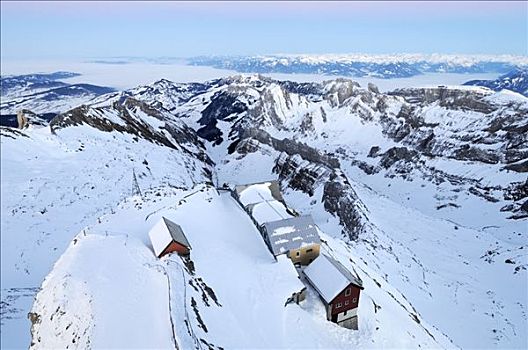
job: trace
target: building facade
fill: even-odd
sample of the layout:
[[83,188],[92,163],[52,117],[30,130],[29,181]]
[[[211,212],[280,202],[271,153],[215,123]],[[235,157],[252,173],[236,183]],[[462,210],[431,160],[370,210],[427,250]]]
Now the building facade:
[[362,283],[359,277],[355,276],[340,263],[334,259],[322,253],[318,258],[303,270],[304,275],[308,281],[318,293],[326,308],[326,315],[328,320],[350,329],[358,329],[358,316],[360,293],[363,288]]
[[149,232],[149,236],[153,247],[154,252],[158,258],[170,253],[176,252],[181,255],[189,255],[190,253],[191,247],[181,227],[177,224],[164,217],[162,217],[152,228]]

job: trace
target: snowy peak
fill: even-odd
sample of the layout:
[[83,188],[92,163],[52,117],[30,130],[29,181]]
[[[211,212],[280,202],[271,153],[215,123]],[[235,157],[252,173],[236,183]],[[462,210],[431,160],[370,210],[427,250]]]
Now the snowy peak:
[[60,80],[79,76],[80,74],[68,72],[58,72],[47,74],[37,74],[1,77],[1,93],[2,101],[0,107],[1,115],[15,114],[19,109],[28,109],[38,113],[60,113],[86,102],[98,96],[115,91],[113,88],[88,84],[70,84]]
[[469,81],[464,84],[465,85],[481,86],[486,87],[495,91],[500,91],[504,89],[510,90],[521,94],[528,97],[528,68],[524,68],[522,69],[516,69],[508,73],[501,76],[495,80],[475,80]]
[[0,94],[3,96],[8,96],[25,91],[34,91],[38,89],[47,89],[60,87],[69,85],[59,80],[80,76],[80,74],[71,72],[53,72],[55,73],[43,74],[37,74],[19,75],[5,76],[1,77],[1,87]]
[[50,122],[50,127],[53,133],[57,133],[60,130],[69,127],[83,125],[87,125],[104,132],[117,132],[130,134],[137,138],[142,138],[147,140],[167,147],[176,149],[182,144],[187,144],[193,146],[200,144],[193,130],[164,110],[158,110],[141,101],[129,97],[125,97],[118,101],[114,101],[111,105],[99,107],[88,106],[84,105],[71,110],[56,117]]

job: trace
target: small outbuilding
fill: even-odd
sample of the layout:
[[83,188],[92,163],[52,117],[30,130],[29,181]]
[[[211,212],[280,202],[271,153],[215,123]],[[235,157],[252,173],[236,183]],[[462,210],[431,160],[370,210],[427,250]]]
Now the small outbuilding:
[[355,276],[340,263],[334,259],[322,253],[317,259],[304,269],[303,273],[308,281],[318,293],[325,306],[328,320],[350,329],[358,330],[358,319],[357,314],[359,302],[360,291],[364,289],[361,280]]
[[318,232],[311,216],[306,215],[304,216],[298,216],[264,223],[263,228],[263,232],[264,238],[274,256],[285,254],[291,259],[294,264],[301,265],[308,265],[318,257],[320,250],[320,240]]
[[164,217],[161,218],[148,233],[155,253],[158,258],[170,253],[176,252],[180,255],[189,255],[190,253],[191,247],[181,227],[177,224]]

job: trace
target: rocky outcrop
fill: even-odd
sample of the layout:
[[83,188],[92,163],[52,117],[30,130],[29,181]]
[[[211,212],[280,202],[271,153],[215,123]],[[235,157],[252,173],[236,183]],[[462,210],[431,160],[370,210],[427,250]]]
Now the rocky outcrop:
[[27,128],[29,125],[33,125],[44,126],[48,125],[48,121],[43,118],[37,114],[31,111],[26,109],[22,109],[22,110],[17,111],[17,118],[18,128],[21,129]]
[[347,79],[337,79],[332,81],[328,81],[323,83],[324,87],[323,99],[329,102],[331,106],[336,107],[342,106],[344,102],[349,98],[354,95],[355,90],[361,86],[357,82]]
[[226,92],[219,92],[212,97],[210,102],[206,108],[201,112],[202,116],[198,121],[202,127],[197,130],[197,134],[201,137],[216,144],[220,144],[223,140],[221,131],[216,126],[218,120],[226,120],[229,116],[238,115],[248,110],[247,106],[238,100],[236,95],[230,94]]
[[468,144],[464,144],[452,154],[452,157],[459,160],[465,160],[482,162],[488,164],[497,164],[500,159],[496,152],[492,151],[486,151],[481,149],[477,147],[471,146]]
[[325,208],[328,212],[338,217],[343,228],[342,232],[349,240],[354,241],[358,239],[359,235],[363,228],[362,220],[362,216],[360,208],[360,200],[345,176],[339,172],[333,172],[326,184],[325,182],[322,200]]
[[387,169],[397,162],[401,161],[408,162],[412,162],[416,160],[418,156],[418,152],[409,149],[405,147],[392,147],[384,153],[381,157],[379,164],[383,167]]
[[374,84],[369,82],[367,86],[368,86],[368,90],[371,92],[378,94],[380,93],[378,87]]
[[323,192],[321,200],[326,211],[338,218],[343,228],[342,234],[350,240],[357,240],[364,227],[364,223],[361,212],[361,203],[354,190],[346,177],[342,174],[340,170],[329,168],[322,164],[313,163],[302,159],[299,155],[289,156],[283,152],[277,160],[273,170],[277,175],[283,187],[288,187],[305,193],[311,197],[315,195],[317,189],[323,187]]
[[314,195],[317,188],[329,177],[331,170],[324,166],[304,160],[298,155],[290,156],[283,152],[278,158],[272,171],[277,174],[282,184],[290,188],[303,192],[310,196]]
[[[53,134],[66,127],[86,125],[104,132],[117,132],[130,134],[135,139],[141,138],[156,144],[182,151],[210,165],[214,164],[205,151],[205,147],[194,130],[181,121],[172,117],[169,113],[155,108],[141,101],[126,96],[122,100],[113,102],[110,106],[97,107],[83,106],[75,108],[52,119],[49,125]],[[158,121],[152,123],[145,115]]]
[[322,164],[330,168],[339,168],[340,164],[338,159],[319,151],[314,148],[300,142],[289,139],[277,139],[273,137],[268,133],[261,129],[252,128],[248,129],[243,129],[239,135],[240,139],[253,139],[259,142],[270,146],[279,152],[283,152],[289,155],[298,155],[302,158],[313,163]]
[[414,103],[427,104],[437,102],[442,106],[451,109],[456,109],[471,110],[489,114],[497,108],[482,99],[482,98],[490,94],[479,90],[465,90],[453,88],[441,87],[437,88],[412,88],[398,89],[388,94],[398,96],[402,96],[407,102]]
[[518,163],[512,164],[510,164],[504,167],[504,169],[509,170],[511,170],[517,172],[521,172],[523,173],[528,172],[528,159],[526,160]]

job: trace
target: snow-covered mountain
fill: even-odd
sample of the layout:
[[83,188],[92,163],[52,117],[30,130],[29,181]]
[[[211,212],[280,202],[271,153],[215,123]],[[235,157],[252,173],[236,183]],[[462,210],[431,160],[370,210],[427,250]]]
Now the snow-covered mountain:
[[26,315],[44,278],[72,240],[72,234],[93,223],[94,218],[112,212],[119,203],[136,192],[158,186],[191,188],[197,183],[211,182],[212,164],[195,132],[166,112],[154,110],[137,101],[128,99],[102,108],[80,107],[54,119],[49,127],[30,126],[23,130],[1,127],[1,228],[2,348],[27,347],[30,341],[29,327]]
[[474,80],[466,82],[464,85],[481,86],[489,88],[495,91],[500,91],[506,89],[519,93],[525,96],[528,96],[528,67],[523,69],[517,69],[510,72],[501,76],[495,80]]
[[[18,232],[18,236],[2,234],[2,286],[2,306],[14,320],[2,316],[3,329],[24,338],[23,314],[48,271],[30,314],[33,347],[128,347],[135,346],[195,348],[300,347],[307,348],[525,347],[527,343],[527,252],[528,186],[527,97],[508,91],[496,92],[480,87],[445,87],[402,89],[381,95],[373,84],[366,89],[351,80],[340,79],[317,83],[296,83],[254,75],[229,77],[198,84],[178,84],[163,80],[127,91],[104,95],[54,118],[49,128],[33,126],[23,130],[2,127],[2,175],[2,227],[2,232]],[[213,187],[278,179],[287,204],[301,214],[311,214],[321,231],[323,249],[361,277],[365,287],[359,306],[359,331],[348,331],[326,321],[321,303],[310,290],[306,302],[283,305],[297,279],[281,261],[275,263],[248,216],[228,194]],[[157,260],[150,249],[147,232],[162,215],[183,226],[193,248],[190,262],[174,256]]]
[[41,90],[66,86],[69,84],[59,81],[61,80],[79,76],[79,73],[61,71],[61,72],[22,75],[6,76],[2,76],[0,81],[1,83],[0,95],[5,96],[21,94],[25,91],[29,91],[33,93],[40,89]]
[[496,56],[488,55],[447,55],[433,54],[429,55],[417,54],[377,55],[356,54],[338,55],[293,55],[238,56],[206,56],[190,58],[189,65],[210,66],[217,68],[233,70],[246,73],[293,73],[339,75],[344,76],[361,77],[396,78],[410,77],[424,73],[440,72],[445,73],[478,73],[491,72],[506,73],[514,68],[528,65],[528,57],[522,56],[500,55]]
[[98,96],[115,91],[113,88],[100,86],[89,84],[69,84],[60,80],[78,76],[81,74],[69,72],[56,72],[47,74],[37,74],[10,76],[3,76],[0,81],[1,87],[1,97],[0,112],[3,118],[7,115],[11,115],[16,114],[18,110],[24,109],[28,109],[36,113],[58,113],[63,112],[86,102]]

